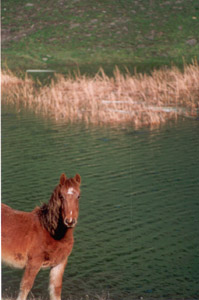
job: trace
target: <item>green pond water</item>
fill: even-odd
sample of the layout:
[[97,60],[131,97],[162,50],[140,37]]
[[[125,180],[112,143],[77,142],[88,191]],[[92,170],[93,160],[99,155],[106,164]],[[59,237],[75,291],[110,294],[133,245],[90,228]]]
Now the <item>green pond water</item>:
[[[56,124],[39,116],[2,104],[2,201],[16,209],[29,211],[43,202],[47,202],[59,180],[60,175],[63,171],[70,177],[78,173],[82,176],[82,196],[80,200],[80,210],[79,221],[75,231],[75,244],[64,274],[62,295],[64,300],[70,297],[74,299],[93,299],[98,295],[104,295],[114,300],[147,299],[199,299],[199,120],[187,120],[169,123],[161,128],[151,131],[147,129],[135,130],[131,128],[111,128],[87,127],[81,124]],[[16,296],[23,271],[2,266],[2,295]],[[35,297],[42,296],[43,299],[48,299],[48,271],[40,271],[35,281],[32,292]]]

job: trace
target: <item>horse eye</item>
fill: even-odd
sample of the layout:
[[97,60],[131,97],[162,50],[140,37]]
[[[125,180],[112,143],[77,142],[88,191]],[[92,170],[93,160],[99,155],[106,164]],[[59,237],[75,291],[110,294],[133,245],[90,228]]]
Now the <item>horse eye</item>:
[[79,200],[81,196],[79,194],[78,199]]

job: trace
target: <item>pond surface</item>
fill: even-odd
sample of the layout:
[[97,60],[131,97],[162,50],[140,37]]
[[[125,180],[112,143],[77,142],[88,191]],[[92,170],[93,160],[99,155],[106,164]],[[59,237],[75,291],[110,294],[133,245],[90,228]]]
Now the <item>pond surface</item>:
[[[2,105],[2,201],[16,209],[29,211],[41,203],[48,201],[54,188],[57,184],[61,173],[64,172],[70,177],[78,173],[82,176],[82,196],[80,200],[80,210],[79,221],[75,231],[75,244],[64,275],[62,296],[64,300],[70,296],[74,299],[92,298],[103,294],[115,300],[148,299],[199,299],[199,121],[190,120],[171,123],[159,129],[151,131],[147,129],[136,131],[132,128],[110,128],[86,127],[82,125],[56,124],[39,116]],[[17,295],[23,271],[2,267],[2,293],[8,295]],[[41,295],[43,299],[48,299],[48,271],[41,271],[36,279],[32,292],[36,298]]]

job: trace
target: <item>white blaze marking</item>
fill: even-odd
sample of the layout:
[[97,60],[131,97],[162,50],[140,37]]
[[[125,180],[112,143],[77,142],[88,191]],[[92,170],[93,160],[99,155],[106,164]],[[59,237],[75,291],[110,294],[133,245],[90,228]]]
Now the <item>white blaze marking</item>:
[[70,211],[70,216],[71,216],[69,220],[70,223],[72,223],[72,211]]
[[74,193],[74,189],[73,188],[69,188],[67,194],[72,195]]

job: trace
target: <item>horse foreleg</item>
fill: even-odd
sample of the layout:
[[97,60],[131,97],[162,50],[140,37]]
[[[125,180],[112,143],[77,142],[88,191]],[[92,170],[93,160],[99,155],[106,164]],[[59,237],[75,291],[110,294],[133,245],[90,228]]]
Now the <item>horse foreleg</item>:
[[61,300],[61,298],[62,282],[65,266],[66,266],[66,262],[64,262],[52,268],[50,272],[50,282],[49,286],[50,296],[50,300]]
[[26,300],[28,294],[32,287],[36,276],[40,269],[40,265],[36,266],[38,265],[27,264],[20,286],[20,290],[19,294],[17,298],[17,300]]

